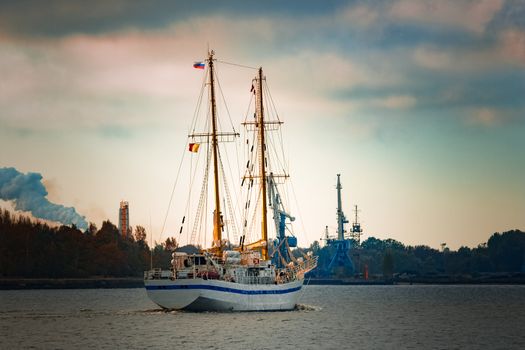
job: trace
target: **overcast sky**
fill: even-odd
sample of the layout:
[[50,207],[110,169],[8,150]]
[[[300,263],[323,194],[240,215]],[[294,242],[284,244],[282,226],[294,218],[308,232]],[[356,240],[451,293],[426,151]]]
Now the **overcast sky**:
[[[205,59],[208,44],[221,60],[263,67],[284,127],[285,145],[297,200],[299,245],[305,246],[323,235],[325,224],[333,231],[336,226],[336,174],[341,172],[344,211],[350,218],[353,205],[358,204],[365,237],[393,238],[408,244],[426,244],[436,248],[444,241],[452,248],[482,244],[493,232],[525,227],[525,1],[423,1],[402,0],[396,1],[201,1],[197,2],[167,1],[3,1],[0,5],[0,167],[14,167],[21,171],[42,173],[51,201],[73,207],[97,225],[107,218],[116,223],[119,200],[129,200],[131,225],[151,226],[158,239],[198,95],[203,72],[192,68],[193,61]],[[253,71],[219,66],[225,95],[231,115],[240,122],[245,113]],[[175,204],[162,237],[173,235],[185,243],[186,236],[177,237],[182,204]],[[176,192],[176,203],[185,202],[185,194]]]

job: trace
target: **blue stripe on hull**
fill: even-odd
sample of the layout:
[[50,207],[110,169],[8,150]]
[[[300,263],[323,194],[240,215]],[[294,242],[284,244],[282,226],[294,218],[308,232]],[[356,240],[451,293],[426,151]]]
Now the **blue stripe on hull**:
[[301,286],[293,288],[278,290],[243,290],[224,287],[209,285],[157,285],[155,286],[145,286],[147,290],[162,290],[185,289],[201,289],[218,291],[225,292],[250,295],[269,294],[285,294],[295,292],[300,290]]

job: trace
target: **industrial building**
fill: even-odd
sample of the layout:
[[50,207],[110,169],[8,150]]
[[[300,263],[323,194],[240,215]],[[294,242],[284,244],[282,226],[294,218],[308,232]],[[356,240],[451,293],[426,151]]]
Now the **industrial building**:
[[122,236],[127,238],[131,233],[129,222],[129,203],[126,201],[122,201],[120,202],[119,213],[119,226],[118,224],[119,231],[121,235]]

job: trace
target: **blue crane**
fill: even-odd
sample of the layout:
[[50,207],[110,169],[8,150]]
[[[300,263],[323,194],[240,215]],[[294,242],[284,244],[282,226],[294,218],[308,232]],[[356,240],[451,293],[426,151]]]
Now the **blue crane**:
[[328,228],[326,228],[326,244],[335,248],[335,252],[329,264],[326,272],[329,274],[333,274],[337,268],[341,269],[342,268],[349,274],[354,274],[354,265],[348,253],[348,252],[352,245],[352,239],[345,239],[345,224],[349,223],[342,209],[342,201],[341,194],[342,186],[340,180],[340,174],[337,174],[337,187],[336,185],[337,193],[337,239],[329,238],[328,233]]
[[276,228],[277,235],[274,241],[274,252],[272,258],[272,262],[279,268],[283,268],[291,259],[290,255],[291,253],[289,248],[297,247],[297,239],[293,236],[286,236],[286,219],[292,222],[296,219],[288,213],[286,211],[282,202],[273,174],[271,173],[268,178],[268,187],[269,191],[268,194],[270,205],[273,210],[273,217]]

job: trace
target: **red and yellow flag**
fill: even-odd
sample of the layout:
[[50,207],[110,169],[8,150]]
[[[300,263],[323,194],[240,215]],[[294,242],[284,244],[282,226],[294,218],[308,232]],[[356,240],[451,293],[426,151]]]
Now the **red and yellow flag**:
[[198,152],[198,150],[200,146],[200,144],[196,143],[190,143],[189,146],[189,150],[190,152],[194,152],[194,153]]

